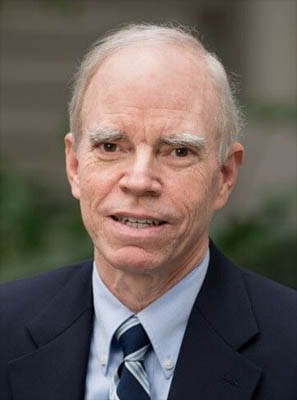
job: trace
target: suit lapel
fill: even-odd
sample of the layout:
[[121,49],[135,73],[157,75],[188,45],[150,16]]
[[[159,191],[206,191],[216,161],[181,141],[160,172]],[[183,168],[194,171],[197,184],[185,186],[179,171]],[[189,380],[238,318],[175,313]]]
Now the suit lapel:
[[16,360],[11,361],[9,366],[12,391],[14,400],[53,400],[67,399],[76,400],[83,399],[88,358],[93,319],[91,275],[91,265],[86,265],[75,271],[66,285],[50,303],[31,323],[27,325],[27,329],[37,349],[33,352]]
[[179,400],[183,398],[193,398],[194,393],[202,399],[215,400],[250,400],[261,375],[261,370],[241,354],[240,350],[256,337],[258,330],[244,283],[241,271],[235,267],[216,250],[212,243],[210,247],[211,255],[209,269],[204,283],[193,307],[183,341],[169,395],[168,400]]

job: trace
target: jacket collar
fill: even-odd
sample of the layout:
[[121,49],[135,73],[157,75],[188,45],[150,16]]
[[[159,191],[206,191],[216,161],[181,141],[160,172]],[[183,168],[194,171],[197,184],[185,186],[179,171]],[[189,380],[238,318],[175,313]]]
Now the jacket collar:
[[27,326],[27,330],[36,347],[36,351],[11,362],[9,366],[12,391],[14,400],[35,400],[39,399],[48,400],[63,400],[67,399],[78,400],[83,400],[90,341],[92,330],[93,316],[91,275],[92,262],[79,266],[71,273],[71,277],[49,304]]
[[194,393],[205,399],[212,400],[222,399],[235,400],[250,400],[261,375],[261,370],[241,354],[240,350],[256,337],[258,333],[258,328],[245,285],[242,271],[231,264],[211,243],[210,248],[210,261],[208,273],[192,310],[182,345],[169,395],[168,400],[176,400],[184,398],[192,398]]
[[234,349],[238,349],[258,333],[258,328],[243,277],[243,272],[239,268],[234,266],[229,260],[222,255],[212,242],[210,242],[210,251],[211,255],[210,259],[209,270],[203,286],[194,306],[197,311],[200,312],[217,333]]

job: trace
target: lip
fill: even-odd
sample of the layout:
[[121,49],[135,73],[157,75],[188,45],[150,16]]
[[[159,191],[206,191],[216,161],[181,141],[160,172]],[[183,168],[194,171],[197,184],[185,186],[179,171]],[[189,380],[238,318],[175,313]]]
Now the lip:
[[168,222],[166,219],[159,216],[156,216],[144,213],[138,213],[132,212],[134,213],[128,212],[115,212],[111,214],[110,213],[109,217],[132,218],[137,219],[141,219],[154,220],[165,223],[169,223]]
[[[119,212],[108,215],[107,219],[109,228],[113,233],[113,235],[122,241],[122,240],[126,241],[127,239],[130,243],[131,238],[135,244],[140,240],[151,239],[163,237],[163,235],[168,229],[170,230],[171,226],[168,222],[158,217],[153,216],[148,214],[142,213]],[[137,228],[123,223],[113,218],[113,216],[117,216],[129,218],[152,219],[164,222],[163,224],[144,228]]]

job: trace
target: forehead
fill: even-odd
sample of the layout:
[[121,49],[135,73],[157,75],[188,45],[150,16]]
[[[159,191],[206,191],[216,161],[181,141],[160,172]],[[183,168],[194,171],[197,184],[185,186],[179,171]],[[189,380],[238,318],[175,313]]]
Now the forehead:
[[203,57],[192,50],[166,45],[159,46],[147,45],[143,47],[136,46],[119,50],[114,54],[108,57],[100,66],[94,75],[85,93],[81,114],[83,130],[91,123],[103,123],[102,119],[107,118],[115,119],[124,117],[132,122],[134,116],[149,116],[163,122],[167,119],[172,121],[182,119],[195,118],[208,124],[213,118],[213,114],[217,108],[217,101],[216,94]]

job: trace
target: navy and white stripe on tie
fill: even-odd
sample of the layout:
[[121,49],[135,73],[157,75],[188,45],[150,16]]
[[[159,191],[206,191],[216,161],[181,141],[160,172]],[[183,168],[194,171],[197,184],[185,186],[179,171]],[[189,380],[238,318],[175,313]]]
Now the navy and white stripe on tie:
[[143,362],[146,353],[150,346],[150,341],[144,329],[136,316],[133,316],[120,326],[116,332],[115,336],[123,351],[124,357],[116,372],[111,386],[109,400],[150,400],[150,393],[149,384]]

